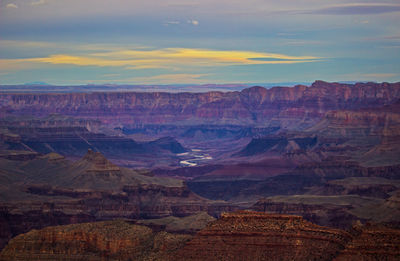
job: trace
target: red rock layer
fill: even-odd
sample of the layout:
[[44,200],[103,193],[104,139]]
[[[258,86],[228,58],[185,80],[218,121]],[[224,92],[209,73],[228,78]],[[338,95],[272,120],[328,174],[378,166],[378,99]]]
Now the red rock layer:
[[316,204],[291,203],[283,202],[275,202],[269,199],[262,199],[252,206],[252,210],[287,215],[300,215],[307,220],[320,225],[344,229],[351,227],[353,223],[360,219],[360,218],[348,212],[353,207],[350,205]]
[[187,235],[171,234],[164,232],[156,232],[147,227],[137,225],[133,225],[123,221],[113,221],[50,227],[40,230],[33,230],[25,234],[20,235],[11,240],[7,246],[0,254],[0,261],[11,260],[175,260],[286,260],[331,260],[340,261],[359,260],[363,261],[382,260],[400,260],[400,230],[378,225],[370,225],[354,227],[353,234],[341,230],[318,226],[303,220],[300,216],[274,215],[257,212],[240,211],[235,213],[223,214],[219,220],[212,222],[194,237]]
[[376,225],[368,225],[363,227],[359,236],[353,239],[335,260],[336,261],[382,261],[380,260],[391,261],[400,260],[400,230],[392,229]]
[[0,260],[83,260],[159,260],[163,260],[167,259],[169,254],[181,246],[191,236],[183,235],[174,235],[163,232],[155,233],[149,228],[142,226],[132,225],[122,221],[112,221],[53,227],[49,227],[41,230],[33,230],[28,233],[18,236],[12,240],[4,250],[0,253]]
[[213,123],[247,124],[252,123],[265,125],[266,121],[272,121],[279,117],[282,125],[287,125],[311,123],[323,116],[325,112],[330,110],[353,109],[362,107],[386,105],[393,102],[400,98],[400,83],[389,84],[363,83],[352,85],[317,81],[312,86],[278,87],[267,89],[260,87],[254,87],[238,92],[179,93],[175,94],[169,93],[89,93],[55,94],[0,94],[0,110],[9,113],[41,115],[56,113],[90,119],[98,118],[104,123],[142,124],[149,123],[156,124],[172,122]]
[[229,214],[223,214],[221,218],[204,229],[200,232],[177,253],[176,260],[332,260],[351,238],[350,234],[343,231],[315,225],[304,220],[299,216],[277,215],[268,214],[257,212],[236,212]]
[[88,153],[82,158],[85,160],[93,163],[92,167],[86,170],[88,172],[96,172],[101,171],[99,172],[106,171],[120,171],[120,168],[106,159],[100,152],[95,152],[90,149],[89,148]]

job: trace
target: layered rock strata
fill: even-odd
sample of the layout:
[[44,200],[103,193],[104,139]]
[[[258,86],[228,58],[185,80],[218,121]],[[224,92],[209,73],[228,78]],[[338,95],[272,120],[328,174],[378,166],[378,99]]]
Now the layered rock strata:
[[146,171],[136,171],[120,167],[110,162],[100,153],[89,150],[87,154],[79,161],[71,162],[56,154],[49,154],[20,164],[20,162],[0,159],[0,178],[4,183],[0,185],[0,248],[2,248],[10,238],[33,229],[40,229],[47,226],[125,218],[133,219],[148,218],[158,218],[170,216],[184,217],[201,212],[206,212],[213,216],[218,216],[221,212],[234,210],[238,208],[225,202],[212,201],[202,198],[190,191],[186,185],[180,180],[148,176]]
[[341,230],[318,226],[308,222],[297,216],[267,214],[258,212],[240,211],[232,213],[224,213],[220,219],[211,222],[193,237],[187,234],[172,234],[162,231],[164,225],[182,227],[194,227],[187,221],[196,222],[211,218],[203,214],[197,215],[179,220],[172,218],[149,221],[151,228],[121,220],[51,227],[33,231],[14,237],[0,254],[0,260],[119,260],[239,260],[243,261],[252,260],[336,260],[340,261],[359,260],[400,260],[400,230],[381,224],[367,224],[363,226],[357,221],[350,233]]
[[400,98],[400,83],[394,83],[371,83],[345,84],[317,81],[310,86],[278,87],[267,89],[260,87],[252,87],[239,92],[177,93],[137,93],[133,92],[119,93],[81,93],[49,94],[0,94],[0,111],[5,111],[9,114],[25,114],[43,116],[55,113],[89,119],[99,119],[104,123],[142,124],[191,123],[245,124],[274,125],[278,117],[280,127],[308,127],[330,110],[349,109],[371,106],[378,106],[388,104]]
[[130,224],[123,221],[110,221],[108,222],[86,223],[84,224],[50,227],[40,230],[33,230],[28,233],[15,237],[4,250],[0,253],[0,260],[71,260],[75,261],[82,260],[87,260],[91,261],[100,260],[164,260],[169,259],[172,254],[188,240],[191,236],[187,235],[171,234],[164,232],[155,233],[148,227]]
[[257,212],[244,212],[223,214],[220,219],[212,223],[200,232],[177,253],[177,260],[330,260],[337,255],[338,252],[345,247],[346,243],[351,239],[351,235],[343,231],[315,225],[304,220],[299,216],[277,215],[268,214]]
[[390,228],[380,225],[375,225],[369,224],[360,228],[360,235],[354,238],[346,247],[334,261],[367,261],[371,260],[378,261],[391,261],[400,260],[400,230]]

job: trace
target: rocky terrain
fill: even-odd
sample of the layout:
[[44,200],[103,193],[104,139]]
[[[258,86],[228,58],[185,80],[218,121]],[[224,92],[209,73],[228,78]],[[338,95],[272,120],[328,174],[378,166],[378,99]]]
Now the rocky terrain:
[[356,231],[357,235],[334,260],[340,261],[355,260],[400,260],[400,230],[375,224],[367,224],[366,226],[360,227],[356,227]]
[[200,212],[191,216],[181,217],[170,216],[156,219],[146,219],[140,220],[135,224],[141,224],[153,228],[153,230],[159,230],[174,233],[194,234],[204,228],[209,223],[216,219],[205,212]]
[[[189,187],[198,194],[211,199],[223,199],[242,203],[247,206],[261,198],[279,195],[296,195],[335,196],[339,203],[345,194],[360,197],[367,197],[376,202],[394,196],[399,189],[397,185],[400,179],[400,156],[398,142],[400,138],[398,134],[400,116],[399,101],[382,107],[328,112],[320,122],[312,127],[302,131],[293,131],[253,138],[243,149],[230,155],[237,161],[247,160],[247,163],[221,166],[192,178],[188,183]],[[313,218],[306,210],[302,211],[303,207],[283,206],[281,208],[296,209],[289,213],[302,215],[319,224],[343,227],[344,224],[340,224],[332,218],[336,215],[331,206],[323,206],[324,210],[328,207],[331,218]],[[374,220],[377,216],[373,215],[363,216],[358,213],[354,218],[347,219],[349,225],[351,219],[363,218]],[[394,210],[393,214],[387,216],[388,220],[398,218],[398,212]],[[352,202],[348,202],[348,207],[353,209]],[[333,197],[330,205],[335,205]],[[321,208],[322,203],[315,211]],[[344,209],[340,207],[335,209]]]
[[306,221],[301,216],[280,215],[246,211],[225,213],[217,220],[209,222],[206,227],[195,235],[162,232],[153,224],[152,228],[130,222],[120,220],[52,227],[48,227],[41,230],[34,230],[16,237],[10,241],[0,254],[0,260],[88,260],[398,260],[400,253],[399,243],[400,237],[400,230],[380,225],[355,223],[350,233],[342,230],[319,226]]
[[33,230],[28,233],[16,237],[9,244],[0,254],[0,260],[111,260],[168,260],[191,236],[187,235],[171,234],[164,232],[153,232],[150,228],[138,225],[130,224],[120,220],[111,221],[62,226],[56,227],[48,227],[42,230]]
[[172,123],[175,125],[207,123],[228,124],[272,126],[276,123],[280,128],[299,127],[306,127],[314,123],[323,116],[325,112],[332,110],[349,109],[372,106],[377,107],[394,102],[400,98],[400,84],[378,83],[360,83],[353,85],[317,81],[310,86],[278,87],[267,89],[260,87],[252,87],[239,92],[233,92],[183,93],[137,93],[133,92],[119,93],[95,93],[37,94],[0,94],[0,105],[2,114],[6,115],[13,114],[43,116],[55,113],[87,119],[97,119],[106,124],[114,124],[119,123],[124,125]]
[[[11,154],[10,151],[19,151],[19,154],[30,152],[45,154],[55,152],[69,158],[76,159],[83,156],[90,149],[101,152],[110,159],[121,163],[121,160],[126,160],[124,165],[132,165],[138,168],[142,167],[164,166],[163,163],[167,161],[166,165],[178,166],[179,158],[175,155],[187,151],[181,144],[171,137],[165,137],[145,142],[137,142],[131,138],[120,136],[90,132],[87,127],[77,126],[64,126],[58,127],[54,126],[48,127],[16,126],[8,126],[9,121],[2,121],[3,129],[0,125],[0,150],[4,155]],[[38,120],[34,125],[44,123]]]
[[236,213],[223,214],[221,218],[217,221],[212,223],[199,233],[178,252],[179,260],[290,260],[330,260],[342,249],[351,238],[349,234],[343,231],[321,227],[315,225],[303,220],[300,216],[274,215],[269,215],[256,212],[240,212]]
[[1,241],[3,246],[12,237],[18,234],[26,232],[34,228],[41,228],[45,226],[122,218],[138,219],[143,218],[157,218],[171,216],[187,216],[201,212],[206,212],[216,217],[220,212],[235,209],[234,205],[219,201],[213,201],[202,198],[191,192],[181,180],[166,178],[152,177],[147,171],[136,171],[120,167],[110,162],[100,153],[89,150],[85,156],[80,160],[72,162],[54,153],[23,162],[4,159],[0,159],[1,196],[0,200],[1,224]]
[[[275,214],[271,216],[258,214],[238,214],[226,216],[198,234],[193,240],[201,245],[203,241],[218,245],[227,233],[219,231],[216,227],[233,222],[235,229],[259,219],[268,224],[265,233],[282,233],[268,227],[272,224],[297,224],[286,241],[274,241],[276,245],[302,243],[305,250],[296,250],[289,259],[307,259],[304,253],[308,251],[322,259],[331,260],[345,246],[350,249],[346,258],[361,250],[353,234],[341,243],[331,241],[315,251],[308,248],[309,244],[320,244],[313,239],[317,225],[350,230],[355,222],[373,222],[393,228],[400,228],[400,83],[368,83],[346,84],[317,81],[310,86],[276,87],[269,89],[254,87],[232,92],[182,93],[97,92],[63,93],[0,93],[0,248],[16,235],[44,227],[125,218],[149,227],[156,233],[161,232],[194,234],[222,212],[240,209],[248,209]],[[251,227],[245,237],[238,232],[225,241],[237,245],[239,238],[247,238],[252,242],[259,241],[260,234]],[[182,258],[190,253],[195,260],[201,254],[190,243],[176,253]],[[310,228],[311,235],[290,239],[293,231],[302,231],[304,227]],[[265,245],[258,246],[250,244],[256,259]],[[223,246],[215,252],[216,257],[223,257],[222,250],[230,247]],[[289,218],[285,215],[296,215],[304,217]],[[328,231],[322,236],[317,237],[330,238]],[[351,249],[347,241],[354,245]]]
[[384,198],[375,195],[374,197],[368,196],[362,196],[354,194],[342,195],[332,195],[328,196],[322,195],[302,195],[274,196],[262,199],[252,206],[252,209],[269,213],[300,215],[306,219],[318,224],[347,229],[356,221],[360,220],[364,222],[370,221],[390,223],[399,228],[400,213],[399,194],[399,190],[396,190],[391,196]]

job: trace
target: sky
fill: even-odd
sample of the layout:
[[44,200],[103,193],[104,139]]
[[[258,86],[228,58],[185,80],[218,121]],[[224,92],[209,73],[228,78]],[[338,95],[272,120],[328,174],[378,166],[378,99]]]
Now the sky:
[[58,85],[105,84],[236,84],[327,81],[360,81],[393,82],[400,81],[400,1],[287,0],[72,0],[0,0],[0,84],[21,84],[35,82],[43,82]]

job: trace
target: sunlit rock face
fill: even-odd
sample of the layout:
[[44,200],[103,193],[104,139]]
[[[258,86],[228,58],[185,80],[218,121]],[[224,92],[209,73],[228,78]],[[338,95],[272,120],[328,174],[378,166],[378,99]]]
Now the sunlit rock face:
[[354,238],[339,255],[338,257],[333,260],[337,261],[364,260],[391,260],[395,261],[400,259],[400,230],[387,227],[375,224],[367,224],[367,225],[358,229],[359,235]]
[[298,216],[264,214],[264,213],[244,211],[226,214],[223,214],[220,219],[210,224],[200,232],[178,252],[177,260],[316,260],[331,260],[346,244],[351,239],[351,235],[343,231],[315,225],[304,220]]
[[120,220],[114,221],[81,224],[55,227],[50,227],[40,230],[33,230],[30,232],[16,237],[9,244],[0,254],[0,260],[110,260],[168,260],[173,252],[187,241],[191,236],[187,235],[171,234],[164,232],[154,232],[148,227],[130,224]]
[[[204,213],[185,218],[171,218],[157,219],[139,222],[125,221],[120,220],[49,227],[39,230],[34,230],[13,238],[0,254],[0,260],[161,260],[284,260],[398,260],[400,256],[399,242],[400,238],[400,231],[387,225],[369,223],[362,225],[359,221],[354,223],[353,227],[347,232],[343,230],[320,226],[306,221],[301,216],[269,214],[258,212],[242,211],[223,213],[219,219],[215,220]],[[183,227],[203,229],[196,234],[184,232]],[[159,230],[163,227],[176,232],[170,233]]]

